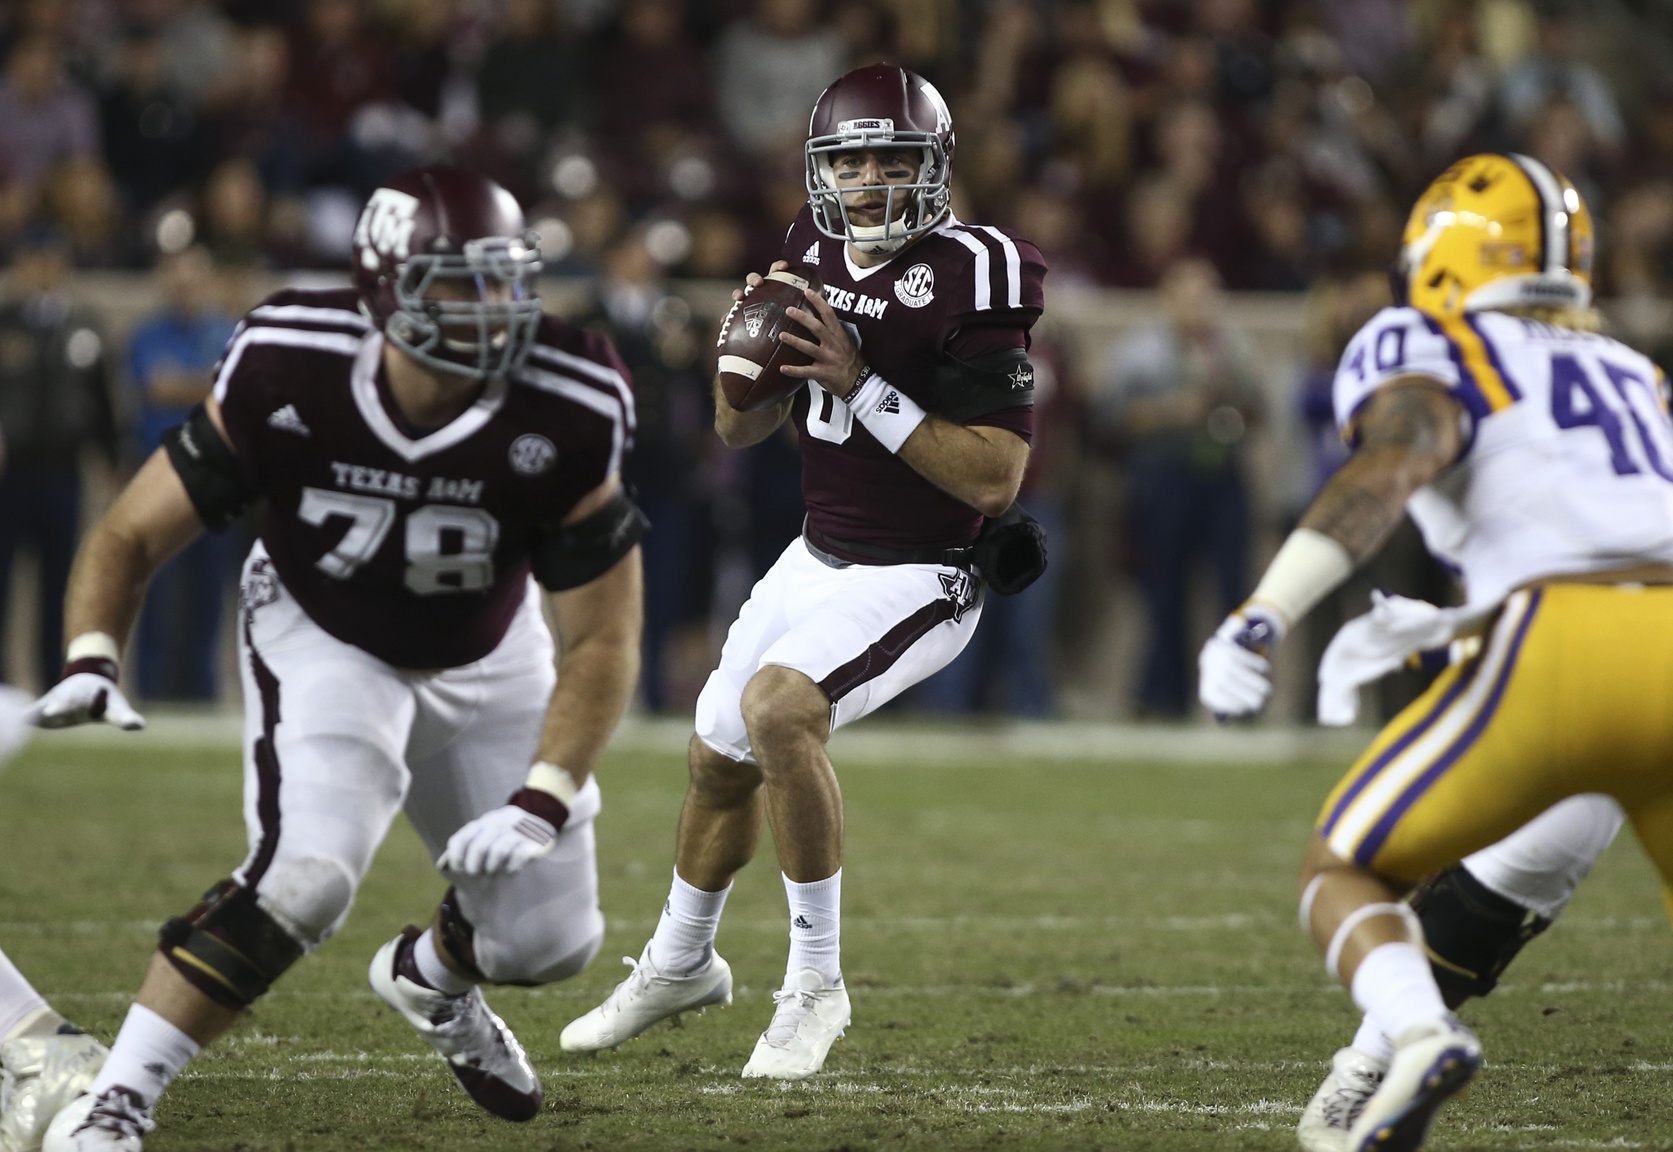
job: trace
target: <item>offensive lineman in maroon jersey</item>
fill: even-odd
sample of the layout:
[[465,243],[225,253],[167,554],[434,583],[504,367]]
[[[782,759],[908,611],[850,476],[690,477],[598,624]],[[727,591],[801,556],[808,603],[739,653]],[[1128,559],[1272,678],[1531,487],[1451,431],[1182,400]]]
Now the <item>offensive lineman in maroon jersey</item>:
[[[189,914],[165,924],[144,985],[93,1088],[53,1121],[47,1148],[136,1152],[167,1081],[290,966],[340,926],[379,843],[402,808],[452,883],[427,931],[409,928],[375,955],[372,988],[421,1032],[480,1106],[509,1120],[531,1120],[541,1107],[541,1084],[510,1029],[485,1005],[479,983],[552,983],[580,972],[602,941],[592,823],[601,803],[591,770],[636,681],[642,593],[638,541],[646,525],[618,480],[635,424],[628,375],[608,342],[542,313],[532,288],[540,263],[514,199],[491,180],[441,164],[402,175],[374,193],[356,228],[356,291],[282,291],[249,313],[227,348],[209,401],[169,435],[81,548],[68,596],[69,654],[64,677],[35,707],[45,727],[99,720],[142,726],[117,687],[117,660],[150,574],[203,528],[221,529],[252,499],[267,501],[260,539],[244,565],[240,651],[246,712],[246,808],[251,854]],[[536,580],[545,588],[562,643],[558,677]]]
[[949,214],[952,125],[944,101],[926,80],[898,67],[872,66],[850,72],[827,89],[814,108],[806,154],[809,205],[790,228],[780,264],[816,265],[826,288],[792,313],[815,339],[785,338],[814,357],[802,391],[768,411],[732,411],[717,386],[717,432],[733,448],[758,443],[793,418],[803,453],[803,489],[809,511],[805,530],[754,588],[699,699],[672,888],[661,919],[632,974],[596,1009],[565,1027],[560,1044],[573,1052],[614,1047],[664,1017],[731,999],[732,973],[712,945],[732,877],[756,851],[763,812],[772,824],[790,907],[790,956],[774,1015],[743,1071],[744,1077],[803,1078],[815,1074],[851,1016],[838,958],[843,802],[825,747],[832,729],[860,718],[953,660],[977,626],[984,592],[984,518],[1008,520],[1026,465],[1032,425],[1029,330],[1042,311],[1044,263],[1035,246],[1000,229],[962,225]]

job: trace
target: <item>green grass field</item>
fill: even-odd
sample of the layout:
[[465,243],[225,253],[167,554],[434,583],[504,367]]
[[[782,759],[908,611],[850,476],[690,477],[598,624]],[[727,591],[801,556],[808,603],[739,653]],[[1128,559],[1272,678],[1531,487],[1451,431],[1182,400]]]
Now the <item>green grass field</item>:
[[[769,1016],[785,953],[784,898],[769,844],[737,884],[718,943],[741,982],[735,1007],[652,1032],[615,1053],[574,1060],[557,1049],[558,1031],[626,974],[616,958],[639,953],[665,893],[684,767],[678,755],[618,753],[608,760],[599,836],[608,943],[591,970],[564,986],[491,994],[546,1078],[547,1112],[521,1128],[478,1113],[405,1023],[375,1000],[364,982],[369,955],[404,924],[425,919],[443,887],[404,826],[390,838],[346,929],[288,976],[227,1040],[201,1057],[165,1098],[148,1150],[794,1148],[802,1152],[867,1148],[1290,1149],[1296,1116],[1357,1017],[1295,925],[1293,874],[1310,818],[1341,764],[1105,764],[1071,760],[839,764],[848,816],[844,962],[855,1022],[818,1079],[796,1086],[741,1081],[737,1074]],[[235,751],[161,749],[153,736],[91,748],[45,736],[0,778],[0,944],[66,1014],[109,1039],[143,971],[158,921],[184,910],[244,852]],[[1431,1143],[1436,1149],[1673,1148],[1673,948],[1654,877],[1629,835],[1607,856],[1560,924],[1529,948],[1498,993],[1468,1010],[1486,1043],[1490,1066],[1472,1093],[1445,1113]]]

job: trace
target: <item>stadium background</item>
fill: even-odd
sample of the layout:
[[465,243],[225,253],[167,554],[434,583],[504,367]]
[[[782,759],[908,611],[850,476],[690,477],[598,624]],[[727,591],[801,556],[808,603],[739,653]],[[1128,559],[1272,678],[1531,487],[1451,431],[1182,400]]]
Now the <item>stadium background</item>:
[[[1667,337],[1673,237],[1673,3],[1504,0],[357,0],[19,0],[5,6],[0,112],[0,247],[64,246],[73,264],[65,291],[87,305],[115,415],[115,448],[92,435],[82,451],[84,519],[94,515],[142,455],[159,419],[129,337],[168,297],[158,263],[190,247],[212,256],[213,271],[188,263],[210,305],[234,316],[279,282],[340,280],[359,203],[379,179],[413,163],[444,156],[487,170],[521,198],[548,254],[547,296],[565,313],[616,330],[639,377],[642,431],[633,475],[663,537],[651,555],[650,706],[677,716],[688,707],[737,602],[800,521],[793,449],[783,440],[738,455],[708,434],[708,343],[731,282],[768,263],[801,200],[805,114],[824,83],[847,67],[882,58],[918,69],[947,95],[958,132],[954,208],[963,219],[1010,226],[1039,243],[1052,267],[1037,357],[1050,384],[1026,500],[1053,514],[1055,584],[1033,592],[1010,651],[991,650],[975,696],[925,692],[905,704],[1094,718],[1177,715],[1180,701],[1143,696],[1156,533],[1146,521],[1144,443],[1127,422],[1124,367],[1171,314],[1156,288],[1179,261],[1205,261],[1230,295],[1186,304],[1215,319],[1225,354],[1249,376],[1235,425],[1195,439],[1247,493],[1248,528],[1217,529],[1199,507],[1188,637],[1172,658],[1185,665],[1220,611],[1216,581],[1244,584],[1339,456],[1318,406],[1341,343],[1379,303],[1407,204],[1450,159],[1484,148],[1524,150],[1574,178],[1600,221],[1599,282],[1615,332],[1656,353]],[[1306,718],[1311,657],[1370,582],[1445,595],[1409,541],[1285,653],[1276,718]],[[10,680],[36,684],[34,568],[22,548],[3,647]],[[200,593],[165,604],[147,638],[203,630]],[[216,697],[236,694],[223,637]],[[165,674],[156,696],[203,694]],[[230,596],[230,549],[214,569]],[[1029,686],[1015,668],[1044,666]]]

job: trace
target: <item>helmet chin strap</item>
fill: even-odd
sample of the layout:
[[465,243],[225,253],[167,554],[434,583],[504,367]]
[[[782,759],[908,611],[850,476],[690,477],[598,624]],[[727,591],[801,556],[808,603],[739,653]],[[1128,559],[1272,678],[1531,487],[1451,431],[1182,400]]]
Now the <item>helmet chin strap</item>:
[[902,235],[885,238],[889,228],[885,225],[877,226],[864,226],[849,224],[850,243],[861,252],[871,255],[883,255],[895,252],[904,246],[909,237]]

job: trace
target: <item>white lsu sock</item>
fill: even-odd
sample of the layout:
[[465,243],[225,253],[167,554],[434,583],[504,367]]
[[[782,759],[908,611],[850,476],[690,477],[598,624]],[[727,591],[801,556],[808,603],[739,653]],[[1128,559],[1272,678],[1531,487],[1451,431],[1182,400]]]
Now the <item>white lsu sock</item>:
[[809,883],[797,883],[784,876],[790,912],[790,945],[787,974],[792,974],[805,968],[814,968],[824,977],[830,988],[841,984],[840,940],[841,868],[832,877]]
[[427,929],[413,944],[413,961],[422,976],[433,988],[447,996],[458,996],[469,992],[475,984],[468,978],[458,975],[443,962],[436,948],[432,929]]
[[1420,947],[1409,942],[1389,942],[1376,947],[1363,958],[1351,981],[1354,1002],[1369,1015],[1370,1023],[1386,1036],[1396,1040],[1410,1028],[1439,1020],[1447,1015],[1448,1010],[1433,977],[1429,961]]
[[691,976],[707,966],[713,954],[713,946],[724,906],[731,889],[731,883],[717,893],[701,890],[686,883],[675,870],[669,895],[650,944],[651,962],[659,972],[676,977]]
[[1392,1041],[1374,1022],[1368,1014],[1363,1019],[1351,1045],[1356,1050],[1387,1065],[1392,1059],[1394,1050]]
[[147,1106],[153,1106],[168,1085],[200,1050],[200,1045],[176,1026],[148,1008],[135,1004],[131,1008],[103,1067],[88,1090],[95,1097],[114,1087],[125,1088],[138,1095]]

